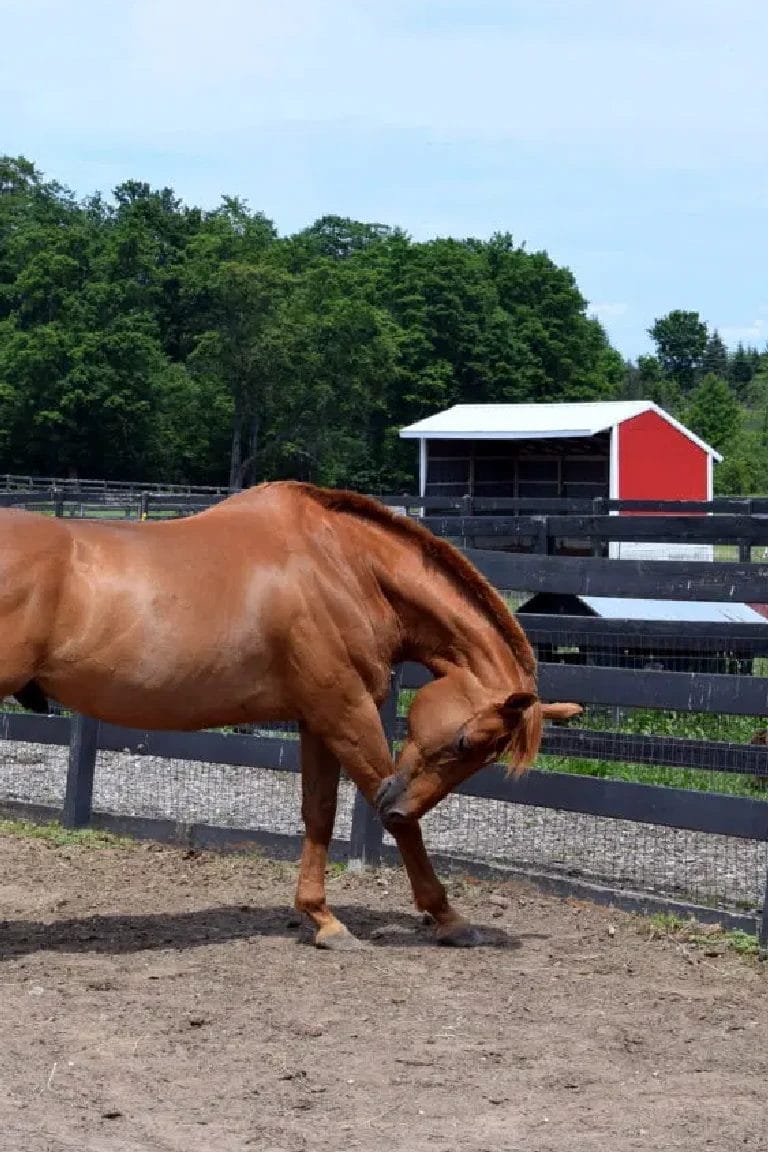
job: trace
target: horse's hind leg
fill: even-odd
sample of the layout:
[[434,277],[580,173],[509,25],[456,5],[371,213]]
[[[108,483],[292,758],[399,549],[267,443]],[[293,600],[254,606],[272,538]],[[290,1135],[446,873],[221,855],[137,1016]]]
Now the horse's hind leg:
[[296,909],[308,916],[316,928],[315,943],[319,948],[348,949],[360,946],[358,941],[333,914],[326,903],[325,878],[328,850],[335,820],[340,769],[339,762],[319,737],[302,728],[301,735],[302,778],[302,816],[306,827],[295,902]]
[[420,910],[428,913],[436,921],[436,938],[440,944],[462,947],[472,947],[480,942],[479,933],[449,903],[446,890],[436,875],[424,845],[420,826],[416,821],[393,826],[389,829],[397,844],[411,883],[415,903]]

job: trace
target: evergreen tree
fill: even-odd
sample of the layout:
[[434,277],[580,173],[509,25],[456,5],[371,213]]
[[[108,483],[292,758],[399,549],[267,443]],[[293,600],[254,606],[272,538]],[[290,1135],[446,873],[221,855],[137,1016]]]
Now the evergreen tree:
[[728,379],[728,356],[726,347],[716,328],[710,335],[707,341],[701,363],[701,371],[703,375],[712,374],[722,379]]
[[755,362],[752,349],[746,350],[740,341],[735,352],[729,361],[728,372],[728,377],[733,389],[738,396],[743,399],[747,397],[750,383],[755,372]]
[[726,382],[713,374],[707,374],[691,395],[686,412],[688,426],[707,443],[719,451],[724,453],[734,441],[742,426],[742,416],[738,402]]

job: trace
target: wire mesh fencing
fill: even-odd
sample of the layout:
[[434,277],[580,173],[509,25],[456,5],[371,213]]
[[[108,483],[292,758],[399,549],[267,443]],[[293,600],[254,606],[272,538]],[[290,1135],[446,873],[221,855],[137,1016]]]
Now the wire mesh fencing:
[[758,910],[762,904],[768,866],[768,845],[765,841],[749,840],[532,806],[451,795],[421,821],[428,849],[460,860],[553,873],[561,877],[578,878],[615,889],[639,891],[682,901],[743,910]]
[[[716,628],[659,625],[622,634],[616,624],[585,617],[541,624],[540,613],[530,635],[543,670],[564,665],[587,670],[606,669],[659,678],[658,706],[646,707],[587,701],[582,715],[563,730],[549,728],[538,770],[748,797],[766,804],[763,831],[768,839],[768,737],[764,716],[757,710],[746,712],[740,701],[768,693],[768,624],[719,623]],[[762,901],[768,863],[768,845],[759,830],[752,840],[557,809],[455,794],[447,796],[422,822],[428,849],[463,862],[543,871],[561,877],[579,877],[599,884],[736,909],[757,909]],[[302,834],[300,774],[259,767],[260,737],[298,738],[295,726],[244,725],[232,731],[254,738],[251,766],[100,750],[94,778],[93,808],[100,813],[296,836]],[[0,802],[62,808],[67,774],[66,747],[6,740],[0,768]],[[666,684],[681,676],[690,684],[714,684],[709,711],[664,707]],[[345,778],[340,788],[335,837],[349,843],[355,790]],[[509,593],[510,607],[525,606],[527,593]],[[719,707],[717,691],[735,701],[734,710]],[[401,716],[406,713],[413,693],[405,690],[400,696]]]
[[[447,796],[422,822],[427,849],[470,866],[474,863],[540,871],[563,877],[576,877],[618,889],[632,889],[686,901],[742,910],[760,908],[768,865],[768,846],[764,841],[741,839],[455,794]],[[94,809],[100,813],[291,835],[302,835],[299,773],[99,751],[94,782]],[[67,767],[67,748],[8,742],[0,771],[0,800],[59,808],[63,801]],[[355,789],[344,777],[340,788],[335,837],[349,842]],[[395,843],[385,832],[384,844]]]

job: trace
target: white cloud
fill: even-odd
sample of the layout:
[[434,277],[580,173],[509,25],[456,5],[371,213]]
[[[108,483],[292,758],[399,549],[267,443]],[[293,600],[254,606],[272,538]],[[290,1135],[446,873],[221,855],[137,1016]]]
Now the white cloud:
[[622,316],[626,314],[628,309],[628,304],[625,302],[615,302],[611,303],[600,303],[591,305],[589,309],[590,314],[595,316],[602,322]]
[[[750,346],[755,346],[759,347],[765,343],[768,338],[768,329],[766,325],[766,319],[764,315],[759,315],[751,324],[737,325],[723,325],[718,327],[719,333],[725,344],[730,347],[740,343]],[[761,308],[759,312],[764,313],[765,309]]]

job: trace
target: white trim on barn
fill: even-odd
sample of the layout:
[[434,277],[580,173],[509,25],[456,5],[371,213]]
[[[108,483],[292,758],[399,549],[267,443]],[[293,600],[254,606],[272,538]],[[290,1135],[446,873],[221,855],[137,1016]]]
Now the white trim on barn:
[[400,437],[406,439],[492,439],[536,439],[577,437],[586,438],[603,431],[615,429],[619,424],[651,410],[719,462],[723,457],[692,432],[651,401],[596,401],[575,403],[510,404],[459,404],[401,429]]
[[610,435],[609,489],[609,499],[613,500],[618,498],[619,456],[619,442],[618,427],[614,426],[611,430]]
[[425,496],[427,476],[427,464],[428,460],[427,453],[427,438],[420,438],[419,445],[419,496],[423,498]]

